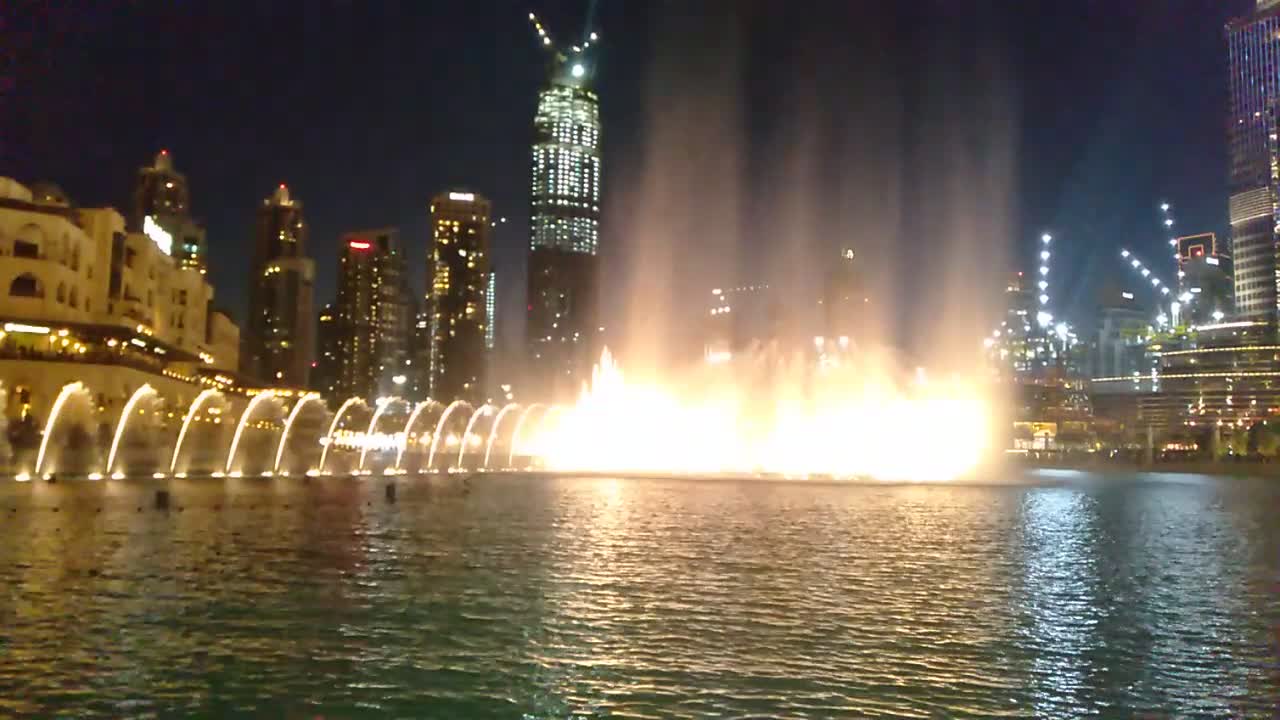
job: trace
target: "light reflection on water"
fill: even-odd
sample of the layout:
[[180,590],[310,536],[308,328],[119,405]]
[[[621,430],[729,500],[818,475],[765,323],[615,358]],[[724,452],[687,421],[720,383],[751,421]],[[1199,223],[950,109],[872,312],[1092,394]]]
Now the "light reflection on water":
[[1280,693],[1276,649],[1280,482],[1079,475],[992,486],[839,485],[772,482],[498,478],[400,482],[397,503],[387,504],[380,481],[276,479],[173,480],[170,512],[152,509],[154,483],[4,484],[0,491],[0,715],[113,717],[159,715],[534,717],[791,716],[991,717],[1129,716],[1132,710],[1191,716],[1273,712]]

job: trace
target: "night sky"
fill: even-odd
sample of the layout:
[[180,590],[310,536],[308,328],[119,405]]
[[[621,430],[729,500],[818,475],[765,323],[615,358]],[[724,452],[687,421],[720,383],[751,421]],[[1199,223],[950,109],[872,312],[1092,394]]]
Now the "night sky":
[[[1036,236],[1047,227],[1061,240],[1054,266],[1062,308],[1088,325],[1096,287],[1110,275],[1125,280],[1117,247],[1128,244],[1171,277],[1158,219],[1159,201],[1173,202],[1180,231],[1226,230],[1224,21],[1249,10],[1253,0],[926,2],[654,2],[643,0],[536,0],[531,6],[496,0],[403,3],[305,2],[18,3],[0,11],[6,60],[0,110],[0,173],[25,182],[52,180],[80,204],[127,207],[136,168],[167,147],[191,184],[193,212],[208,225],[212,278],[220,301],[242,319],[254,210],[276,183],[286,182],[305,207],[319,271],[316,305],[332,299],[337,237],[346,230],[397,224],[407,244],[415,289],[422,289],[429,196],[456,185],[486,194],[509,221],[496,238],[502,307],[519,316],[527,226],[528,156],[532,116],[546,61],[526,20],[529,9],[542,15],[558,41],[581,35],[589,12],[603,39],[597,86],[602,100],[605,210],[601,239],[607,277],[625,277],[654,242],[677,256],[694,245],[707,252],[698,272],[714,274],[717,254],[695,236],[656,239],[638,212],[681,201],[692,215],[729,173],[737,201],[711,205],[741,218],[734,257],[773,258],[793,240],[769,231],[768,209],[799,163],[821,201],[788,205],[806,215],[847,208],[835,226],[816,220],[813,244],[843,244],[856,227],[877,227],[875,242],[898,300],[916,297],[909,275],[948,242],[946,218],[918,208],[967,181],[957,170],[1002,157],[1009,222],[962,242],[963,252],[1005,269],[1030,257]],[[695,182],[677,194],[658,171],[688,152]],[[886,184],[899,188],[891,216],[869,201]],[[941,183],[933,160],[939,147],[960,153]],[[738,276],[760,275],[764,262],[738,261]],[[606,317],[625,312],[626,301],[606,298]],[[506,343],[518,338],[518,322],[499,326]],[[676,296],[695,286],[674,282]],[[678,129],[690,125],[687,149]],[[877,221],[863,224],[858,207]]]

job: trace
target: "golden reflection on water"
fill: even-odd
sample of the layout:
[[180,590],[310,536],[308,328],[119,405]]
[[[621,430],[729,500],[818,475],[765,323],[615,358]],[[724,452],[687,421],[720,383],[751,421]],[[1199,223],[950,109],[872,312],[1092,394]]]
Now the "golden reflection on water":
[[[402,482],[395,503],[386,501],[383,481],[321,478],[0,484],[0,715],[111,717],[214,715],[552,717],[587,714],[646,717],[695,716],[1062,716],[1127,708],[1210,716],[1241,708],[1258,715],[1277,694],[1271,638],[1279,530],[1268,519],[1280,487],[1242,480],[1179,484],[1087,477],[1041,485],[967,486],[501,477]],[[167,513],[153,508],[153,492],[162,485],[173,493]]]

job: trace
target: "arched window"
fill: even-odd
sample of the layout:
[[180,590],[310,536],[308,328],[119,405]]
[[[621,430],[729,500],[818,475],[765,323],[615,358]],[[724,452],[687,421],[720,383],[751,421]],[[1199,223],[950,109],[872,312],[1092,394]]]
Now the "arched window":
[[20,228],[14,239],[13,248],[14,257],[39,259],[44,236],[42,230],[36,224],[29,224]]
[[66,287],[64,283],[59,283],[57,287],[56,294],[56,300],[60,305],[66,301]]
[[9,295],[19,297],[44,298],[44,290],[43,285],[37,277],[29,273],[17,276],[10,284]]
[[37,244],[15,238],[13,251],[14,257],[39,259],[39,247]]
[[84,304],[84,308],[86,312],[91,312],[91,299],[86,297]]
[[78,244],[72,249],[71,264],[71,269],[78,272],[80,264],[80,249]]
[[69,297],[69,305],[74,309],[78,309],[79,305],[78,288],[73,285],[70,290]]

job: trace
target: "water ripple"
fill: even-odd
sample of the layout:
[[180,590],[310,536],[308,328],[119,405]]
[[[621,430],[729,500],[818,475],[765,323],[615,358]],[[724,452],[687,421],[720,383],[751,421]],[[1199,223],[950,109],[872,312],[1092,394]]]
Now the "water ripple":
[[177,512],[156,512],[146,502],[155,484],[5,484],[0,491],[7,512],[0,527],[0,715],[102,717],[261,715],[280,717],[667,718],[991,717],[1270,716],[1280,705],[1275,628],[1280,627],[1279,484],[1245,480],[1183,482],[1081,476],[1076,482],[970,487],[497,478],[476,481],[465,497],[447,480],[403,483],[394,506],[385,502],[378,481],[170,481]]

